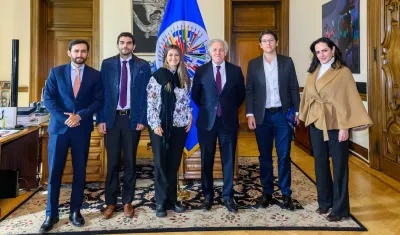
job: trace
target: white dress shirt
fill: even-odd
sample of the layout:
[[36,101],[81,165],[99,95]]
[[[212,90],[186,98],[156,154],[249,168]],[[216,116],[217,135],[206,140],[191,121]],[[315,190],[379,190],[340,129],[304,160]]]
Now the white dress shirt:
[[[224,61],[219,65],[221,66],[219,72],[220,70],[221,78],[221,88],[222,90],[226,82],[226,76],[225,61]],[[216,64],[212,61],[214,77],[215,81],[216,80],[217,68],[217,64]]]
[[317,81],[330,67],[331,69],[331,65],[334,63],[335,59],[333,56],[332,58],[328,63],[324,64],[321,63],[321,66],[317,76]]
[[[130,109],[130,96],[131,96],[130,92],[131,76],[129,62],[132,58],[132,54],[127,60],[126,58],[127,64],[126,62],[127,70],[127,102],[125,107],[123,109],[120,105],[120,99],[118,102],[117,110],[121,110]],[[122,74],[122,69],[123,63],[121,62],[125,60],[124,59],[120,57],[121,74],[120,79],[120,88],[121,90]],[[121,94],[121,91],[120,92]]]
[[270,62],[272,63],[268,63],[264,58],[263,61],[264,71],[266,82],[266,104],[265,108],[269,108],[280,107],[282,106],[280,98],[279,90],[278,73],[278,68],[277,57],[276,57]]

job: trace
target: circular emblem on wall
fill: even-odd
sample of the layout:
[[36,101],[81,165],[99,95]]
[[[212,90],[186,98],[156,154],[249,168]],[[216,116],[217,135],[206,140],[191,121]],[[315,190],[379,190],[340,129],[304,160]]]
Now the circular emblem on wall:
[[209,39],[207,34],[204,28],[197,24],[192,22],[186,21],[177,21],[164,30],[159,36],[157,41],[156,56],[155,60],[157,69],[163,66],[163,60],[165,48],[170,45],[175,45],[179,46],[183,53],[184,57],[184,61],[190,77],[192,79],[195,71],[197,67],[202,65],[209,61],[209,57],[207,53],[207,44]]

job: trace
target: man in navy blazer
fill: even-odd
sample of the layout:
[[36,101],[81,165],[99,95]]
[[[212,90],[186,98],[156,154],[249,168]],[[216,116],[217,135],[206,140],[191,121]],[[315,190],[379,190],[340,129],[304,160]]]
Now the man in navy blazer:
[[74,226],[83,226],[85,222],[80,212],[83,200],[86,170],[91,134],[93,130],[93,114],[100,110],[103,103],[103,90],[99,72],[85,64],[89,50],[89,43],[83,40],[74,40],[69,43],[68,54],[71,58],[71,63],[59,66],[51,69],[44,90],[44,102],[45,106],[50,113],[51,117],[48,129],[49,134],[48,153],[48,164],[49,170],[46,218],[40,229],[41,233],[50,231],[59,220],[59,215],[58,211],[61,180],[65,165],[67,156],[68,148],[71,148],[73,171],[73,179],[70,206],[70,212],[69,219]]
[[225,61],[225,57],[228,51],[228,46],[226,42],[215,38],[208,43],[208,53],[213,57],[211,61],[197,68],[193,79],[192,98],[199,109],[197,121],[198,137],[201,150],[201,168],[202,188],[205,199],[202,206],[203,210],[210,210],[212,205],[214,196],[213,181],[213,168],[216,149],[216,142],[218,137],[223,170],[223,188],[222,195],[226,208],[231,212],[237,212],[237,207],[233,198],[233,187],[234,165],[239,124],[238,111],[245,98],[245,89],[243,73],[240,67]]
[[103,217],[107,219],[111,218],[115,210],[118,196],[120,163],[121,149],[124,157],[124,177],[122,199],[125,217],[132,218],[134,214],[132,203],[134,197],[136,180],[136,154],[141,132],[147,124],[147,95],[146,88],[151,76],[151,71],[150,66],[146,61],[135,56],[132,53],[135,48],[135,38],[130,32],[123,32],[117,38],[117,46],[120,52],[118,55],[106,59],[102,62],[101,71],[101,79],[106,92],[104,94],[105,104],[96,117],[99,132],[104,134],[107,153],[107,172],[105,188],[105,199],[106,207],[103,211]]

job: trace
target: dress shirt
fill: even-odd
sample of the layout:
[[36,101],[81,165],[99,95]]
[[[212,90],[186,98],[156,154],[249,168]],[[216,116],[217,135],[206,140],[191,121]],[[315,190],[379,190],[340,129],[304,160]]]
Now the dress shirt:
[[[71,79],[72,89],[74,84],[74,83],[76,75],[77,75],[77,70],[76,72],[77,67],[71,62]],[[83,64],[80,68],[79,66],[80,72],[80,80],[82,83],[83,71],[84,73],[85,64]]]
[[[131,76],[129,62],[132,58],[132,54],[127,60],[126,58],[127,64],[126,62],[127,70],[127,103],[125,107],[123,109],[120,105],[120,99],[118,102],[117,110],[123,110],[130,109],[130,98],[131,94],[130,89],[131,80]],[[121,74],[120,77],[120,84],[119,86],[121,90],[122,74],[122,69],[123,63],[121,62],[125,60],[124,59],[120,57]]]
[[[225,61],[224,61],[219,65],[221,66],[219,72],[220,70],[221,78],[221,88],[222,90],[226,82],[226,76]],[[216,64],[212,61],[214,77],[215,81],[216,80],[217,68],[217,64]]]
[[279,90],[278,73],[278,68],[277,57],[276,57],[270,62],[272,63],[268,63],[264,57],[263,62],[264,71],[266,82],[266,104],[265,108],[269,108],[280,107],[282,106],[280,98]]

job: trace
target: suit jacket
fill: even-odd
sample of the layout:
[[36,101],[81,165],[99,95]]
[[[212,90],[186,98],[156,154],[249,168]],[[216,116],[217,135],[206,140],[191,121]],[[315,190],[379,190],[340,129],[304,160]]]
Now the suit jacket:
[[199,109],[197,121],[197,128],[208,130],[211,130],[215,121],[217,111],[218,103],[220,103],[222,111],[222,118],[226,129],[230,130],[239,128],[238,110],[245,98],[245,90],[243,74],[241,68],[229,62],[225,61],[226,77],[226,82],[222,90],[221,94],[219,94],[213,71],[213,66],[211,61],[197,68],[193,79],[192,94],[192,99],[198,107]]
[[373,124],[363,104],[358,92],[354,79],[350,70],[346,66],[338,69],[329,68],[317,81],[317,76],[320,68],[318,68],[307,78],[300,104],[300,109],[299,116],[300,120],[304,121],[306,126],[314,123],[316,127],[324,132],[324,141],[329,140],[327,130],[336,130],[356,128],[352,130],[362,130],[367,128]]
[[[257,126],[263,123],[266,104],[266,98],[268,94],[266,94],[266,78],[264,70],[263,59],[264,61],[263,55],[262,55],[249,61],[248,66],[246,82],[246,115],[251,113],[254,115]],[[292,59],[289,57],[278,54],[277,53],[278,74],[279,92],[282,105],[282,109],[285,115],[291,106],[295,107],[296,113],[299,109],[300,97],[299,91],[299,87],[295,69]]]
[[[141,59],[134,55],[129,62],[131,79],[130,88],[130,123],[131,129],[136,129],[137,124],[147,125],[147,95],[146,88],[151,76],[151,72],[150,65],[145,60]],[[103,107],[96,116],[97,124],[102,123],[106,123],[106,128],[112,128],[114,124],[119,98],[120,86],[121,68],[120,55],[117,55],[103,60],[100,72],[101,72],[101,79],[105,90],[104,95],[105,102]]]
[[51,69],[44,90],[44,102],[46,109],[50,112],[51,117],[48,129],[49,133],[56,134],[63,134],[67,131],[68,127],[65,122],[69,117],[63,113],[66,112],[77,113],[81,118],[80,127],[89,132],[93,131],[93,114],[99,111],[103,103],[103,89],[100,77],[100,72],[86,65],[83,74],[80,88],[76,98],[74,97],[71,79],[71,64],[69,63]]

